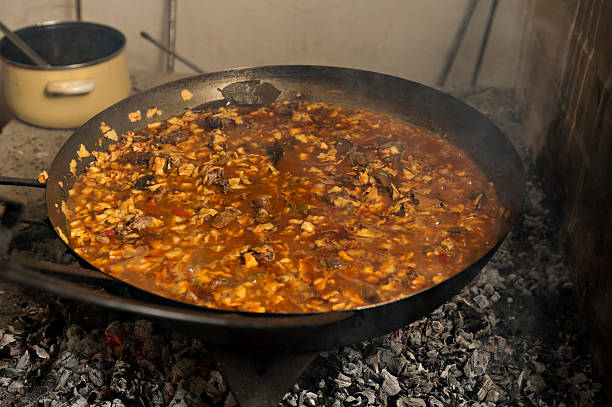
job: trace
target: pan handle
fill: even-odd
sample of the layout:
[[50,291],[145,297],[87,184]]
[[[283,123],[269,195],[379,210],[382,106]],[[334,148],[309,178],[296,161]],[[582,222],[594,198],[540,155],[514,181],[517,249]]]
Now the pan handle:
[[0,176],[0,185],[24,186],[30,187],[45,188],[46,184],[44,183],[40,183],[38,180],[29,178],[11,177]]

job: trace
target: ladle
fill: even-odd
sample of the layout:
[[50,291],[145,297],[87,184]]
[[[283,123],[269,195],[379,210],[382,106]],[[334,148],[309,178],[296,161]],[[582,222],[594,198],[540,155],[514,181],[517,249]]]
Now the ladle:
[[44,68],[49,68],[51,65],[46,62],[42,57],[25,42],[18,36],[0,21],[0,29],[13,44],[17,47],[33,62],[38,66]]

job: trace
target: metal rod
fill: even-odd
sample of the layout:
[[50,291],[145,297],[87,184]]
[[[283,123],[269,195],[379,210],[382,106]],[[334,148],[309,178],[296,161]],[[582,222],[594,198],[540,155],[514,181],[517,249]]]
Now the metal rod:
[[44,274],[55,274],[69,281],[87,283],[99,284],[108,282],[112,282],[114,284],[122,284],[121,282],[101,272],[80,267],[74,266],[63,265],[51,262],[31,259],[20,257],[12,256],[7,260],[32,270],[38,271]]
[[[168,19],[167,36],[166,41],[167,47],[170,51],[174,52],[176,48],[176,20],[177,4],[176,0],[168,0]],[[166,63],[166,72],[174,72],[174,67],[175,63],[173,54],[168,53]]]
[[194,64],[188,61],[174,52],[168,49],[150,36],[147,32],[141,31],[140,36],[149,41],[159,48],[163,51],[174,56],[177,59],[193,70],[198,73],[202,73],[206,72]]
[[81,0],[76,0],[75,5],[75,12],[77,21],[82,21],[82,4]]
[[479,0],[471,0],[467,7],[463,18],[455,37],[452,45],[447,55],[447,58],[444,66],[440,74],[436,83],[437,86],[444,86],[451,69],[453,65],[459,49],[471,20]]
[[35,64],[41,67],[46,68],[52,66],[46,62],[43,58],[17,35],[1,22],[0,23],[0,29],[13,44],[18,48]]
[[477,60],[471,83],[472,86],[476,85],[487,45],[495,15],[498,4],[498,0],[493,0],[489,14],[488,20],[485,29],[483,40],[482,40]]
[[28,178],[10,177],[0,176],[0,185],[24,186],[41,188],[45,188],[46,184],[38,182],[37,180]]

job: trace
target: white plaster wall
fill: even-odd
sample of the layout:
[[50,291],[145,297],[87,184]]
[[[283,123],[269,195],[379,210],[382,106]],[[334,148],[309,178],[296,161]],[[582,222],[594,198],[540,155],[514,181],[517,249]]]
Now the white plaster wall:
[[[400,76],[428,84],[434,84],[439,74],[469,0],[226,0],[222,1],[178,0],[176,51],[209,72],[233,67],[272,64],[311,64],[334,65],[362,68]],[[128,39],[128,63],[132,69],[159,71],[164,69],[165,55],[139,36],[143,30],[162,41],[166,30],[166,0],[82,0],[83,19],[108,24],[124,32]],[[528,0],[505,0],[500,2],[478,84],[514,87],[523,28],[523,11]],[[74,0],[0,0],[0,20],[14,29],[48,20],[75,20]],[[449,77],[448,85],[469,84],[491,1],[481,0]],[[191,72],[187,67],[177,61],[175,71]]]

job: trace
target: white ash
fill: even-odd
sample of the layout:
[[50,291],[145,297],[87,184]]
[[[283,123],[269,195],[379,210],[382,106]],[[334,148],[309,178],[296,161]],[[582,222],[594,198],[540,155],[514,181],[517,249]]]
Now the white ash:
[[[527,191],[523,212],[506,241],[477,279],[452,299],[430,314],[398,331],[354,345],[323,352],[282,399],[280,406],[344,406],[439,407],[451,405],[471,407],[520,405],[525,406],[597,406],[606,404],[588,352],[586,327],[574,304],[574,286],[560,250],[555,245],[556,225],[531,163],[530,153],[522,142],[518,114],[511,95],[495,89],[482,89],[457,95],[490,114],[518,147],[528,171]],[[203,338],[194,338],[162,328],[148,321],[131,319],[105,310],[37,293],[27,293],[16,312],[0,330],[0,398],[6,405],[51,407],[198,406],[236,407],[237,402],[207,354]]]

